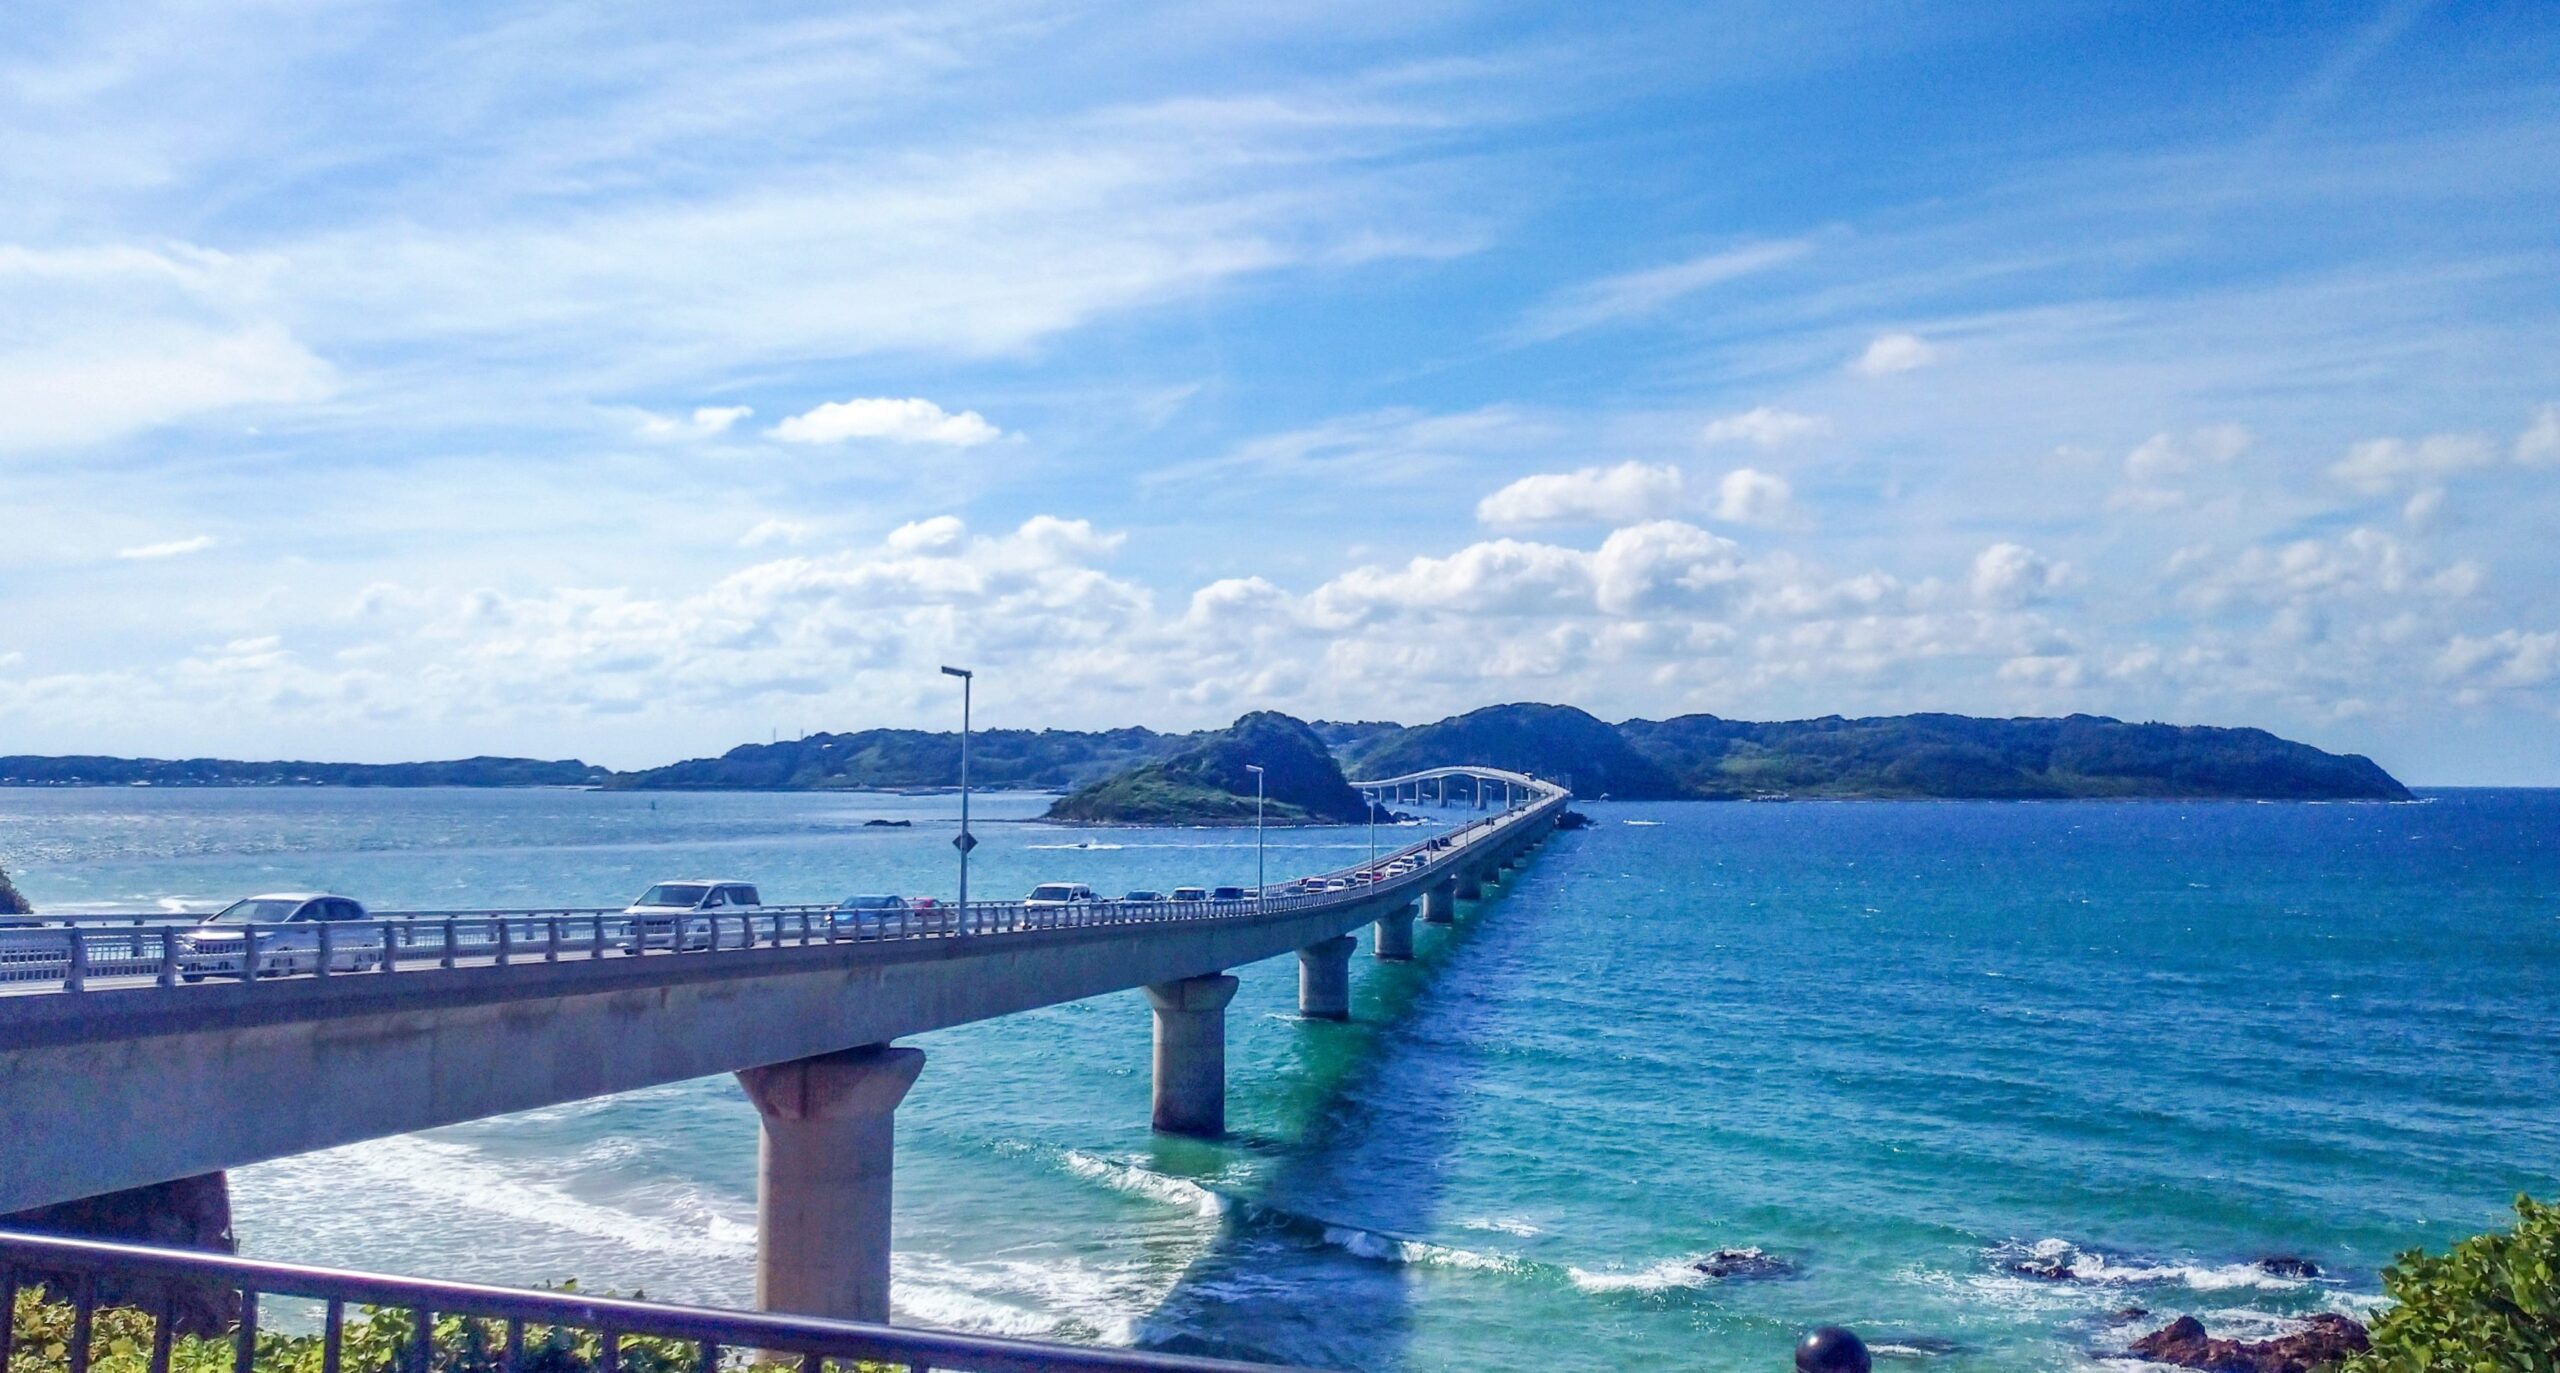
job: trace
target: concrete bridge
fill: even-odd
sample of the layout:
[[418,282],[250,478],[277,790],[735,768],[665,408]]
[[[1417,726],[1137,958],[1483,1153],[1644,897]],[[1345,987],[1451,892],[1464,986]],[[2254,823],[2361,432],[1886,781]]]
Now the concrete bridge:
[[1349,1012],[1349,960],[1364,925],[1379,959],[1410,958],[1414,918],[1444,922],[1547,837],[1570,797],[1554,783],[1488,768],[1447,768],[1353,784],[1376,798],[1450,789],[1483,805],[1498,787],[1506,807],[1305,890],[1242,901],[1048,906],[990,902],[848,923],[829,907],[769,907],[715,929],[706,949],[659,943],[618,911],[423,912],[327,926],[306,972],[212,975],[173,927],[55,925],[0,933],[0,1152],[0,1213],[381,1137],[731,1071],[760,1111],[758,1302],[767,1310],[875,1321],[887,1318],[894,1112],[923,1067],[923,1052],[893,1044],[899,1037],[1117,991],[1142,988],[1154,1014],[1153,1122],[1159,1130],[1210,1136],[1224,1131],[1225,1009],[1239,984],[1230,970],[1295,952],[1303,1015],[1339,1019]]

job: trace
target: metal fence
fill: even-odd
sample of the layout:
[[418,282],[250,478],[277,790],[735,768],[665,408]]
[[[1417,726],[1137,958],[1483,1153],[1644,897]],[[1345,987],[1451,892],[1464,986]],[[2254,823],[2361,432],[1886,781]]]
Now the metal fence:
[[0,991],[85,993],[117,989],[393,974],[425,970],[660,957],[918,939],[967,938],[1077,928],[1243,919],[1370,902],[1384,894],[1421,888],[1519,824],[1549,815],[1569,798],[1556,789],[1528,803],[1313,879],[1342,886],[1224,901],[973,902],[969,905],[854,910],[822,905],[770,905],[742,914],[634,914],[618,908],[554,907],[525,909],[382,912],[367,920],[240,924],[213,930],[176,919],[148,925],[69,921],[0,929]]
[[[137,1304],[150,1319],[148,1373],[169,1373],[179,1346],[178,1293],[213,1294],[238,1315],[210,1338],[228,1345],[232,1373],[309,1370],[308,1349],[287,1350],[260,1321],[282,1300],[317,1305],[320,1373],[711,1373],[755,1364],[798,1373],[848,1373],[857,1364],[949,1373],[1279,1373],[1276,1365],[1030,1341],[810,1318],[376,1275],[141,1246],[0,1231],[0,1367],[40,1373],[87,1373],[111,1352],[99,1319],[103,1312]],[[56,1311],[43,1334],[16,1329],[20,1290],[40,1286],[70,1308],[66,1332]],[[350,1347],[350,1338],[376,1319],[400,1338]],[[147,1294],[139,1303],[100,1296],[112,1290]],[[116,1348],[111,1356],[129,1368],[139,1349]]]

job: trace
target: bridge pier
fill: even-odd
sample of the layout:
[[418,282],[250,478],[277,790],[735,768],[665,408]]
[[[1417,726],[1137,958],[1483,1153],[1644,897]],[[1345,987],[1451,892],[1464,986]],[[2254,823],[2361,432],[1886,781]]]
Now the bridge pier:
[[1224,1133],[1224,1044],[1225,1010],[1240,984],[1233,975],[1213,974],[1146,986],[1145,993],[1154,1010],[1152,1126],[1161,1132],[1214,1138]]
[[1422,901],[1422,918],[1427,923],[1445,925],[1454,923],[1456,889],[1454,883],[1444,883],[1425,889]]
[[1456,872],[1452,887],[1452,894],[1456,900],[1483,900],[1483,888],[1479,872],[1471,867]]
[[762,1118],[758,1176],[757,1306],[767,1311],[877,1322],[889,1318],[894,1113],[924,1065],[923,1051],[882,1044],[744,1070],[735,1074]]
[[1409,903],[1378,918],[1373,927],[1374,933],[1373,954],[1376,959],[1384,961],[1404,961],[1413,958],[1413,934],[1414,906]]
[[1354,936],[1346,934],[1298,949],[1300,1015],[1308,1018],[1345,1020],[1349,1018],[1350,985],[1349,959],[1358,942]]

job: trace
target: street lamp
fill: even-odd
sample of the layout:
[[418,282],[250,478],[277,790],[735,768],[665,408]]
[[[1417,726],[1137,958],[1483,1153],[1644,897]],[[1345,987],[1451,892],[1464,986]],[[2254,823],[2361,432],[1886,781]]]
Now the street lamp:
[[1375,879],[1375,859],[1376,841],[1375,828],[1377,816],[1377,802],[1374,790],[1364,792],[1368,807],[1368,866],[1371,871],[1372,880]]
[[1245,770],[1254,775],[1256,782],[1256,871],[1255,898],[1258,904],[1263,900],[1265,880],[1264,863],[1264,818],[1265,770],[1261,765],[1247,764]]
[[959,853],[959,887],[958,894],[959,918],[965,922],[968,899],[968,859],[976,842],[969,829],[970,799],[968,766],[971,701],[974,675],[972,671],[945,665],[940,669],[943,674],[963,680],[964,702],[959,767],[961,795],[960,830],[953,842]]

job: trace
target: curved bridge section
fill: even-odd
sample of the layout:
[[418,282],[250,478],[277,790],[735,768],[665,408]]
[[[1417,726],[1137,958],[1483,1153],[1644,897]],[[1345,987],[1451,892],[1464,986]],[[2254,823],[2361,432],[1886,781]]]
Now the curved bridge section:
[[[158,928],[68,924],[0,931],[1,1213],[353,1142],[727,1072],[736,1073],[761,1116],[758,1302],[767,1309],[874,1321],[887,1318],[892,1120],[925,1057],[896,1038],[1067,1001],[1141,988],[1154,1011],[1154,1124],[1172,1133],[1220,1134],[1224,1119],[1224,1009],[1238,984],[1229,970],[1295,952],[1302,1014],[1340,1019],[1349,1013],[1349,959],[1365,927],[1377,958],[1411,957],[1413,920],[1446,921],[1549,836],[1570,795],[1552,782],[1471,767],[1356,783],[1373,795],[1467,782],[1507,807],[1291,892],[1226,903],[1032,905],[995,902],[847,923],[828,907],[771,908],[718,930],[704,948],[657,940],[616,911],[427,912],[337,926],[327,947],[268,976],[255,959],[214,964]],[[282,953],[283,930],[251,931]]]

